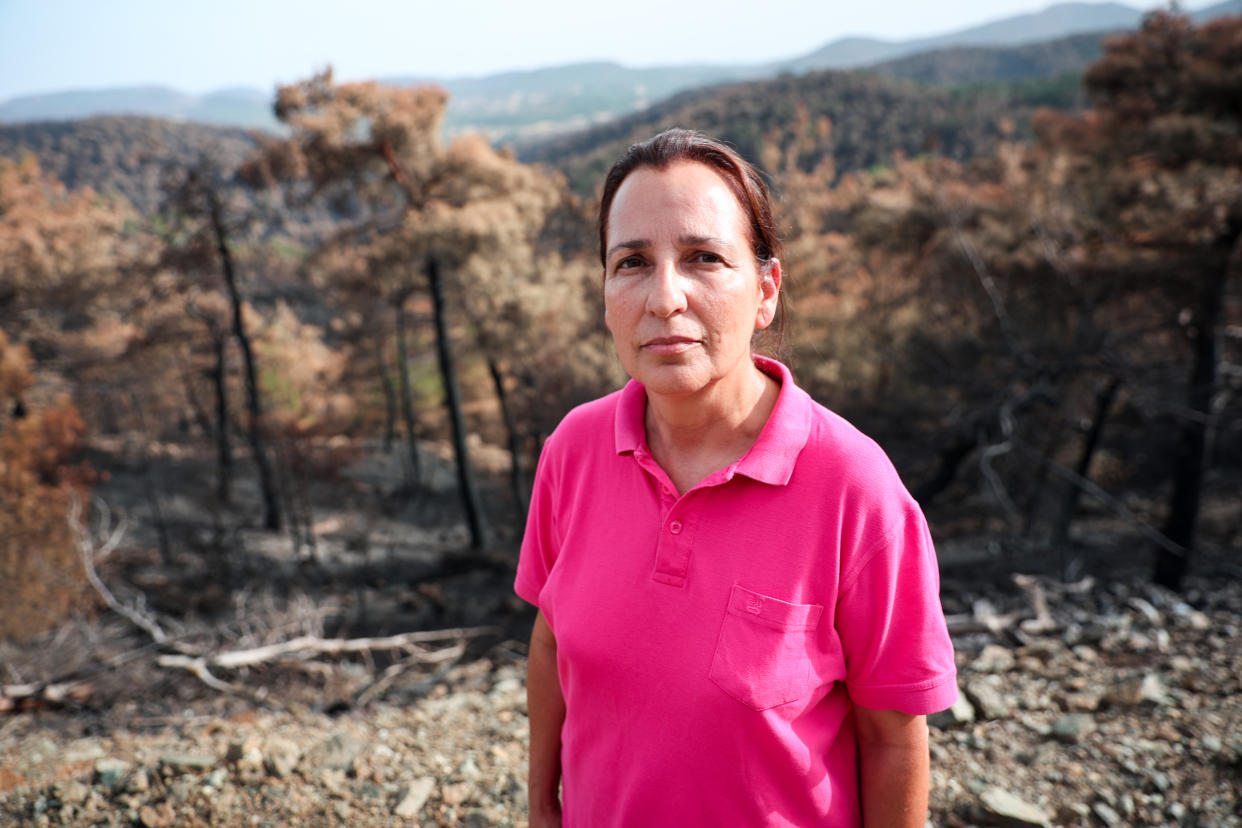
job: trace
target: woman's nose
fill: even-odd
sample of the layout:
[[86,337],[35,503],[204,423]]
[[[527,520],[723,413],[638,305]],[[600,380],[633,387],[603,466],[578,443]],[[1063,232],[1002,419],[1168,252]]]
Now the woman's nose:
[[657,266],[652,278],[647,298],[647,312],[662,318],[666,318],[686,310],[686,294],[681,275],[674,262],[664,262]]

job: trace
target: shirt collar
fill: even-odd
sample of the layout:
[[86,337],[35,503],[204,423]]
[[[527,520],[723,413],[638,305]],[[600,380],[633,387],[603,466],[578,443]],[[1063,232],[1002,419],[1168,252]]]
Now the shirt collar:
[[[784,364],[764,356],[753,355],[756,366],[779,382],[781,387],[773,410],[760,434],[748,452],[732,466],[733,472],[772,485],[786,485],[792,475],[798,455],[808,440],[811,422],[812,402],[808,394],[794,384],[790,371]],[[616,410],[615,431],[615,446],[618,454],[647,451],[644,422],[646,403],[645,386],[631,379],[622,390]]]

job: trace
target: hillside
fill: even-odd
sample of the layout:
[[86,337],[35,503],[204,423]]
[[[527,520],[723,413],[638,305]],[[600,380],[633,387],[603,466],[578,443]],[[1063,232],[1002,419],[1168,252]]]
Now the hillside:
[[[719,86],[683,93],[646,110],[591,129],[529,147],[521,154],[525,160],[548,164],[564,172],[577,193],[589,196],[613,160],[630,144],[671,126],[693,127],[721,137],[750,159],[760,160],[763,143],[773,141],[783,150],[794,137],[809,138],[814,149],[800,151],[799,166],[808,170],[828,154],[833,156],[836,173],[889,164],[898,150],[910,157],[932,152],[963,160],[987,152],[1002,135],[1002,126],[1009,118],[1020,127],[1033,107],[1022,97],[1025,87],[1017,86],[965,92],[929,88],[865,73],[827,71],[799,77],[786,75],[773,80]],[[825,135],[822,119],[831,124]]]
[[917,54],[870,66],[867,71],[884,77],[897,78],[925,84],[944,86],[1002,82],[1076,75],[1101,55],[1104,35],[1096,32],[1010,48],[969,46],[955,47]]
[[253,150],[254,142],[247,133],[239,129],[191,123],[178,123],[155,118],[119,116],[90,118],[76,121],[53,121],[8,125],[0,123],[0,158],[19,158],[28,152],[36,156],[42,169],[52,174],[70,189],[89,187],[102,194],[123,196],[141,212],[152,212],[162,199],[162,173],[169,168],[190,166],[206,155],[232,168]]

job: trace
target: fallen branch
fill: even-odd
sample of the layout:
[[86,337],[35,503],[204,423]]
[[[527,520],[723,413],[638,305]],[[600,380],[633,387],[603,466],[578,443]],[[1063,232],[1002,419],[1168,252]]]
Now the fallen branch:
[[[305,658],[320,654],[336,654],[380,650],[403,649],[425,661],[435,662],[440,660],[437,653],[418,652],[417,644],[495,634],[500,630],[494,627],[476,627],[405,633],[381,638],[326,639],[315,636],[304,636],[270,645],[197,657],[206,666],[233,669],[265,663],[287,657]],[[162,656],[157,661],[161,664],[173,656]]]
[[127,606],[117,599],[100,578],[95,566],[95,560],[105,558],[113,552],[122,540],[126,527],[123,520],[109,533],[107,524],[102,528],[108,535],[102,546],[97,549],[88,527],[83,519],[80,499],[75,495],[71,500],[68,521],[75,535],[77,548],[88,580],[110,609],[117,613],[150,635],[155,642],[162,645],[169,643],[169,638],[158,622],[135,607]]
[[410,667],[417,663],[455,662],[467,651],[463,641],[458,644],[418,658],[409,658],[395,663],[386,668],[379,678],[364,688],[354,697],[354,707],[363,707],[375,698],[383,694],[395,681],[402,674]]
[[1019,626],[1021,631],[1031,634],[1041,634],[1053,631],[1058,626],[1051,614],[1045,592],[1041,584],[1035,577],[1023,574],[1014,574],[1012,578],[1015,584],[1029,595],[1035,615],[1034,618],[1023,620]]
[[162,667],[177,668],[187,670],[208,686],[219,691],[233,693],[242,690],[237,686],[222,680],[211,673],[203,657],[196,657],[177,654],[167,654],[158,657],[157,664]]
[[46,706],[57,706],[69,701],[80,703],[85,702],[93,690],[92,685],[80,680],[60,683],[37,682],[22,684],[0,685],[0,713],[6,713],[21,709],[28,709]]

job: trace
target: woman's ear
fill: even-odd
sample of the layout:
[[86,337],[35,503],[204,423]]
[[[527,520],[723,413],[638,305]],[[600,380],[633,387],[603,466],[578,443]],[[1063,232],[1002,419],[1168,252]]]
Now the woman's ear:
[[759,274],[760,280],[760,302],[755,323],[758,330],[766,329],[774,320],[777,308],[782,279],[781,265],[778,259],[773,258],[761,266]]

